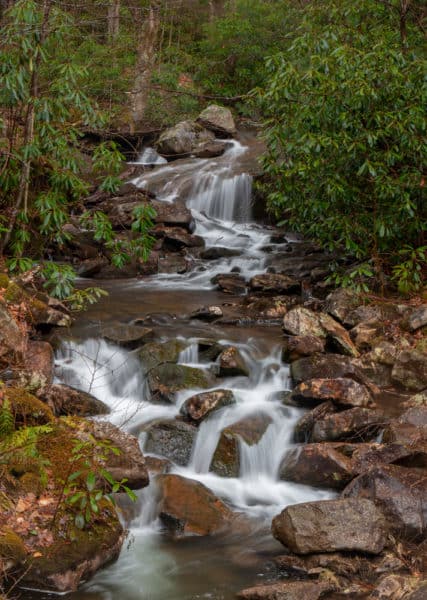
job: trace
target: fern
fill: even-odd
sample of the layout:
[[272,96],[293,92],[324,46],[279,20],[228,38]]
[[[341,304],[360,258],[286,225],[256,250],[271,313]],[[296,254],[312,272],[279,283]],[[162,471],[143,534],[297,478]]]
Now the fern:
[[52,432],[52,427],[49,425],[40,425],[42,426],[27,427],[14,431],[2,440],[0,442],[0,462],[5,455],[15,454],[17,452],[22,453],[25,455],[34,457],[38,455],[37,448],[37,443],[39,436]]
[[11,410],[9,399],[5,399],[0,407],[0,439],[10,436],[14,432],[15,426],[15,421],[14,416]]

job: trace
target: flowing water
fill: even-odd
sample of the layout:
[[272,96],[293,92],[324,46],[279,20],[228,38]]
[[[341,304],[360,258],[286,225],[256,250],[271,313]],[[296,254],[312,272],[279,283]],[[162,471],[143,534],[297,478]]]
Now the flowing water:
[[[73,600],[192,600],[196,599],[231,600],[238,590],[268,576],[267,557],[280,552],[281,546],[270,535],[271,518],[289,504],[328,497],[330,493],[278,480],[280,459],[292,443],[293,428],[301,413],[299,409],[283,406],[276,393],[290,388],[289,369],[280,359],[280,330],[272,328],[238,329],[200,323],[175,316],[187,314],[195,307],[225,299],[212,289],[210,279],[216,273],[237,270],[247,277],[264,269],[265,253],[262,249],[272,233],[253,222],[251,210],[251,177],[245,170],[246,147],[234,141],[224,156],[214,160],[189,159],[155,167],[134,182],[150,189],[165,203],[185,198],[196,222],[196,233],[203,236],[207,247],[219,245],[236,250],[236,256],[220,258],[209,263],[209,270],[196,261],[195,270],[188,274],[158,276],[144,282],[110,284],[110,297],[91,309],[74,330],[75,339],[63,341],[58,350],[56,358],[58,380],[91,392],[111,407],[110,421],[131,432],[141,432],[146,424],[157,419],[172,419],[179,415],[181,404],[198,390],[187,390],[178,394],[173,405],[152,404],[136,351],[130,351],[106,342],[95,334],[100,325],[119,319],[128,321],[151,314],[157,324],[156,333],[163,339],[182,337],[187,346],[179,355],[179,363],[209,369],[216,366],[200,362],[197,341],[202,338],[214,338],[223,343],[237,346],[249,368],[250,377],[232,377],[220,381],[218,387],[232,389],[237,402],[212,414],[200,425],[187,467],[173,467],[171,472],[202,482],[235,510],[245,515],[250,525],[238,535],[234,532],[216,539],[190,538],[173,542],[163,532],[158,518],[155,482],[138,493],[138,501],[131,511],[126,512],[130,537],[117,562],[100,572],[77,592],[70,595]],[[250,445],[240,441],[240,474],[236,478],[221,477],[208,470],[222,429],[254,413],[270,418],[270,424],[258,444]],[[140,441],[143,448],[145,433],[140,433]]]

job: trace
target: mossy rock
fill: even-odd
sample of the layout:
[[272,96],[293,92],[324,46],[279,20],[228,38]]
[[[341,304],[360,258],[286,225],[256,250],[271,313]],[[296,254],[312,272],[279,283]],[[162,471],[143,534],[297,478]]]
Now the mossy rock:
[[179,355],[186,347],[188,345],[181,340],[174,339],[166,342],[150,342],[144,345],[144,346],[138,354],[140,361],[141,361],[144,373],[148,373],[152,369],[164,363],[177,363],[179,359]]
[[4,289],[8,287],[10,282],[9,277],[4,273],[0,273],[0,288]]
[[6,528],[1,530],[0,531],[0,559],[11,561],[15,564],[22,562],[27,557],[27,551],[22,538],[10,529]]
[[15,421],[15,428],[19,428],[23,426],[34,426],[47,424],[54,420],[54,416],[49,407],[33,395],[22,388],[14,387],[9,387],[4,389],[4,397],[9,401],[12,414],[14,415]]
[[215,384],[215,378],[211,373],[202,369],[168,363],[159,365],[151,370],[148,376],[148,382],[151,394],[151,402],[174,402],[175,398],[175,394],[179,391],[189,389],[205,389],[211,387]]

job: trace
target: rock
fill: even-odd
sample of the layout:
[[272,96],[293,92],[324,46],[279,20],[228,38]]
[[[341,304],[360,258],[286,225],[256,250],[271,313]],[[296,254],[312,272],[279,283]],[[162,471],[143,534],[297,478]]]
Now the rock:
[[104,257],[97,257],[81,261],[76,271],[78,276],[85,278],[90,278],[95,275],[100,273],[102,269],[108,265],[108,260]]
[[320,353],[324,352],[326,343],[325,339],[310,335],[304,335],[302,336],[290,336],[286,338],[282,349],[282,360],[285,362],[292,362],[302,357],[309,356],[316,353]]
[[218,286],[219,289],[224,292],[229,294],[238,295],[246,293],[246,283],[244,277],[233,273],[227,274],[219,274],[211,279],[211,283]]
[[152,456],[145,456],[145,460],[148,471],[151,479],[153,475],[163,474],[168,473],[172,465],[170,461],[166,459]]
[[187,399],[182,406],[180,410],[181,414],[194,421],[198,422],[206,418],[212,412],[235,403],[236,402],[232,390],[222,389],[215,390],[197,394]]
[[349,378],[343,377],[338,377],[334,379],[330,378],[310,379],[299,384],[292,390],[292,400],[302,406],[312,406],[329,400],[338,406],[367,407],[374,405],[372,397],[368,389],[363,385]]
[[47,424],[54,420],[54,416],[50,408],[36,397],[24,389],[19,387],[7,387],[2,389],[2,403],[7,399],[14,419],[14,426],[16,430],[22,427],[29,427]]
[[391,367],[378,361],[374,350],[363,355],[359,359],[355,359],[354,364],[365,379],[375,385],[382,387],[392,387],[391,372]]
[[222,309],[218,306],[208,306],[197,309],[190,314],[190,319],[197,319],[210,322],[222,317],[223,313]]
[[176,420],[165,420],[149,425],[146,431],[146,437],[144,447],[144,452],[159,455],[181,466],[187,466],[190,460],[193,444],[197,431],[194,426],[184,422]]
[[409,331],[413,332],[423,327],[427,326],[427,305],[422,305],[412,312],[407,320],[408,326]]
[[24,361],[23,373],[32,389],[38,389],[51,384],[53,380],[54,362],[54,356],[52,347],[48,342],[36,341],[30,341],[27,345]]
[[257,444],[261,439],[271,422],[271,418],[261,412],[247,417],[225,428],[222,432],[210,464],[210,470],[223,477],[238,477],[240,470],[240,440],[243,440],[247,445],[251,446]]
[[236,249],[231,248],[227,248],[219,246],[215,246],[204,249],[200,254],[200,257],[205,260],[216,260],[220,258],[227,257],[239,256],[241,253],[241,251]]
[[153,232],[158,237],[163,238],[162,248],[167,251],[175,252],[183,249],[184,248],[204,247],[204,241],[201,236],[191,234],[186,229],[179,227],[168,227],[161,225],[157,225]]
[[321,325],[326,333],[327,344],[328,344],[339,353],[354,357],[359,357],[359,352],[352,341],[348,332],[336,321],[331,317],[324,313],[320,313],[319,316]]
[[356,347],[360,352],[370,351],[377,341],[380,333],[380,326],[377,322],[371,323],[361,322],[350,330],[350,336]]
[[398,419],[398,422],[401,423],[413,425],[423,429],[427,432],[427,407],[423,406],[417,406],[408,409],[403,413],[402,413]]
[[427,389],[426,389],[412,396],[401,405],[406,408],[425,406],[423,407],[427,407]]
[[309,581],[298,581],[294,582],[281,582],[264,585],[260,585],[240,591],[236,597],[241,600],[317,600],[327,592],[334,588],[330,583],[317,581],[313,582]]
[[213,141],[214,135],[199,124],[189,121],[183,121],[164,131],[160,136],[156,144],[156,149],[162,156],[184,156],[196,151],[199,147],[207,142]]
[[236,347],[232,346],[223,350],[219,356],[219,377],[242,376],[249,376],[249,371],[242,356]]
[[380,444],[376,443],[366,444],[357,444],[356,449],[352,455],[352,460],[353,470],[355,474],[360,474],[366,472],[375,467],[387,464],[394,463],[411,468],[427,468],[427,444],[422,442],[416,444],[400,444],[396,443]]
[[282,460],[279,470],[279,476],[281,480],[288,481],[292,481],[298,483],[322,488],[335,489],[343,489],[350,482],[353,477],[352,460],[341,450],[345,450],[344,444],[336,444],[324,443],[322,444],[308,444],[292,449],[287,452]]
[[382,310],[379,306],[375,305],[361,305],[347,313],[344,318],[343,325],[350,327],[354,327],[363,322],[367,324],[370,323],[380,323],[384,321],[384,315]]
[[316,421],[313,427],[311,435],[311,441],[316,442],[331,441],[347,439],[351,438],[355,441],[368,440],[376,436],[380,428],[385,426],[386,422],[384,414],[380,411],[360,407],[356,407],[342,412],[327,415]]
[[150,205],[156,210],[156,215],[153,220],[156,224],[160,223],[172,227],[181,227],[190,232],[194,229],[194,221],[190,210],[181,202],[177,202],[171,203],[153,200]]
[[148,373],[153,368],[163,363],[177,363],[181,352],[186,348],[186,344],[182,340],[175,339],[164,342],[149,342],[139,351],[138,356],[142,365],[144,373]]
[[265,273],[256,275],[250,279],[249,284],[250,288],[255,291],[261,291],[265,293],[286,293],[299,292],[301,289],[301,282],[291,278],[286,275],[270,273]]
[[392,371],[392,380],[398,384],[409,390],[420,391],[427,387],[427,354],[416,350],[403,350],[398,356]]
[[189,261],[185,257],[178,255],[168,255],[159,257],[158,262],[158,273],[175,274],[173,273],[181,274],[187,272],[189,269]]
[[[321,419],[327,415],[335,412],[337,407],[330,401],[321,403],[313,409],[305,413],[298,421],[294,430],[294,441],[301,443],[306,443],[311,439],[311,435],[314,425],[318,419]],[[291,392],[290,397],[290,405],[299,406],[298,402],[294,400]]]
[[274,537],[296,554],[307,554],[316,552],[355,551],[373,554],[379,554],[385,546],[386,538],[386,530],[384,518],[372,501],[363,499],[345,498],[346,499],[331,500],[303,503],[289,506],[273,519],[272,530]]
[[214,362],[218,357],[224,349],[224,346],[215,340],[203,339],[198,340],[199,362]]
[[199,114],[197,121],[199,123],[204,127],[222,136],[232,136],[236,132],[236,128],[232,114],[230,110],[224,107],[212,104],[210,105]]
[[393,574],[388,574],[381,578],[379,582],[377,583],[373,592],[368,598],[367,600],[417,600],[415,599],[423,600],[426,595],[418,595],[419,593],[423,594],[425,590],[427,594],[427,584],[420,581],[418,577],[409,577],[405,575]]
[[213,492],[199,482],[176,475],[158,475],[156,479],[161,495],[159,510],[161,520],[170,533],[177,538],[188,536],[211,536],[226,533],[229,529],[235,515]]
[[224,153],[228,145],[224,142],[215,140],[216,141],[208,142],[197,149],[193,153],[196,158],[212,158],[220,156]]
[[370,388],[368,379],[364,376],[362,372],[351,358],[333,354],[315,354],[300,359],[291,363],[291,375],[293,380],[296,385],[304,381],[312,379],[323,379],[349,378],[365,385]]
[[424,534],[426,527],[425,516],[427,509],[427,480],[424,469],[410,469],[394,465],[383,465],[374,468],[367,472],[360,475],[347,486],[343,492],[343,498],[366,498],[375,502],[387,518],[391,530],[396,534],[409,540],[420,539]]
[[176,392],[188,389],[206,389],[215,385],[215,380],[212,374],[202,369],[169,363],[165,363],[157,366],[150,370],[148,377],[148,383],[151,395],[151,402],[165,402],[174,403]]
[[344,323],[346,317],[352,310],[356,309],[360,301],[359,296],[352,290],[345,288],[338,288],[329,294],[326,299],[325,306],[325,311],[342,323]]
[[110,409],[105,403],[88,393],[63,384],[52,384],[39,390],[38,395],[51,409],[56,416],[66,416],[70,415],[87,416],[104,415],[109,413]]
[[17,358],[22,357],[26,344],[26,337],[25,332],[20,329],[4,303],[0,300],[0,358],[4,357],[9,361],[14,356]]
[[130,325],[119,323],[103,328],[101,331],[101,336],[106,339],[120,346],[133,349],[146,343],[153,340],[154,334],[153,330],[150,328],[142,327],[135,325]]

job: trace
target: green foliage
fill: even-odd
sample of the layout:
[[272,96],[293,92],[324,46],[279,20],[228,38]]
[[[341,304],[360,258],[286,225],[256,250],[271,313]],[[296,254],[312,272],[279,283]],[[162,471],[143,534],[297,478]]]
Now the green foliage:
[[268,149],[264,165],[271,182],[269,208],[288,225],[319,241],[326,249],[344,251],[363,263],[352,275],[342,277],[340,282],[350,284],[362,277],[392,275],[400,290],[407,292],[420,289],[425,271],[425,244],[427,225],[427,202],[425,197],[423,171],[426,165],[426,125],[424,109],[427,99],[425,73],[426,63],[422,53],[422,37],[418,29],[407,22],[407,39],[404,44],[394,20],[394,13],[374,0],[358,3],[329,0],[308,6],[298,36],[287,50],[267,60],[268,83],[260,95],[262,110],[266,116],[265,133]]

